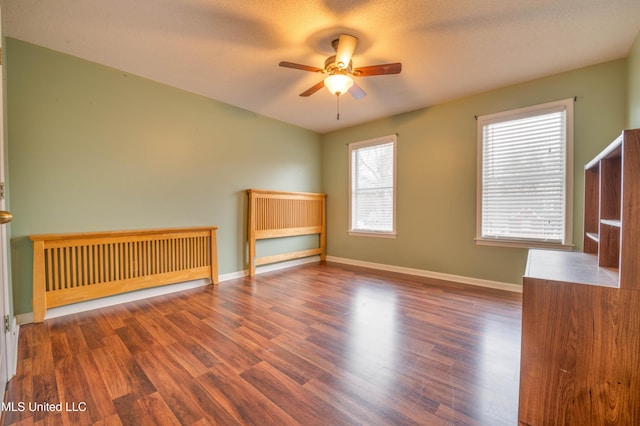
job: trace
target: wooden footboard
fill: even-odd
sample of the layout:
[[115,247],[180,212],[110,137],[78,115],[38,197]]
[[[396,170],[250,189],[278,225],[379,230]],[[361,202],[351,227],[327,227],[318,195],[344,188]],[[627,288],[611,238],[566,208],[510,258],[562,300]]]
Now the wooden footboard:
[[[256,266],[316,255],[320,255],[322,261],[326,259],[326,223],[325,204],[326,194],[312,193],[271,191],[250,189],[247,190],[249,197],[248,231],[249,275],[254,277]],[[311,249],[279,254],[270,256],[256,257],[256,240],[305,235],[319,234],[319,247]]]
[[29,237],[33,242],[34,257],[33,270],[33,308],[34,322],[43,322],[46,309],[141,289],[205,278],[209,279],[214,284],[218,282],[216,227],[192,227],[184,228],[66,234],[33,235]]

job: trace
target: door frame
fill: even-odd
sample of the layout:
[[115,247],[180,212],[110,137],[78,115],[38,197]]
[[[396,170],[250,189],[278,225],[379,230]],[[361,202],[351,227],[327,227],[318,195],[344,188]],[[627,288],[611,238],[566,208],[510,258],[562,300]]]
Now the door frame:
[[[18,334],[19,328],[13,313],[11,299],[9,266],[10,230],[7,225],[0,225],[0,284],[2,295],[2,306],[0,306],[0,328],[3,332],[1,338],[4,344],[4,353],[0,360],[7,376],[5,383],[0,383],[3,395],[9,380],[15,375],[17,367]],[[6,210],[6,196],[7,192],[5,180],[5,162],[6,158],[5,143],[5,96],[4,55],[2,44],[4,32],[2,30],[2,13],[0,4],[0,210]]]

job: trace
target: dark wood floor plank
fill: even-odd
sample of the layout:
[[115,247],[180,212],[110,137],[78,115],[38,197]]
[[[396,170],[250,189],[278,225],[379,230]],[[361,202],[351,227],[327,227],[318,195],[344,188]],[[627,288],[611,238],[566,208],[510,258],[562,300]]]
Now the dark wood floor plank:
[[103,320],[98,316],[96,316],[94,321],[86,321],[80,324],[78,328],[81,332],[84,342],[84,346],[91,348],[97,348],[103,346],[103,339],[108,336],[114,334],[114,329],[109,328],[109,323]]
[[148,331],[139,323],[138,318],[135,317],[130,319],[125,322],[125,326],[115,330],[117,334],[125,345],[131,354],[135,354],[139,352],[144,352],[149,350],[154,346],[160,346],[160,345],[149,331]]
[[[339,372],[340,378],[328,373],[320,377],[310,380],[304,387],[344,413],[352,419],[354,424],[373,425],[409,425],[418,423],[405,415],[388,406],[386,397],[379,394],[377,389],[364,380],[351,376],[347,373]],[[438,417],[430,412],[419,413],[425,424],[437,424]]]
[[278,370],[267,363],[262,362],[247,370],[240,375],[243,378],[264,395],[280,407],[301,424],[309,425],[338,424],[349,424],[351,419],[343,413],[302,386]]
[[127,425],[150,424],[293,425],[297,424],[516,425],[517,413],[521,311],[521,294],[334,264],[312,264],[152,298],[20,327],[18,372],[8,385],[7,402],[87,403],[85,412],[5,412],[5,424],[64,424]]
[[103,381],[112,399],[115,399],[128,394],[132,394],[140,396],[147,395],[157,391],[119,337],[115,335],[104,339],[105,345],[92,351],[91,355],[98,368]]
[[166,358],[157,350],[153,352],[142,352],[137,354],[137,360],[148,377],[172,411],[181,424],[192,424],[200,420],[206,416],[204,411],[205,407],[198,406],[197,399],[188,391],[188,385],[190,376],[188,372],[178,365],[165,362]]
[[209,352],[197,343],[190,339],[183,342],[179,342],[169,345],[164,348],[166,351],[167,361],[178,364],[189,373],[192,378],[197,377],[207,372],[210,367],[219,361]]
[[124,304],[122,305],[116,305],[107,307],[97,310],[91,311],[81,314],[83,319],[82,323],[91,324],[95,324],[96,327],[100,327],[104,330],[111,330],[111,333],[116,333],[113,331],[124,326],[126,320],[133,316]]
[[319,375],[324,374],[324,370],[320,368],[303,358],[291,352],[272,341],[264,338],[248,328],[242,327],[237,330],[237,336],[243,336],[243,339],[236,339],[239,341],[253,341],[260,349],[259,357],[281,371],[300,384],[304,384],[309,380]]
[[216,329],[210,327],[187,312],[183,311],[181,312],[169,315],[169,317],[177,325],[185,329],[189,329],[193,331],[193,339],[201,345],[209,350],[215,357],[224,362],[235,371],[239,373],[252,366],[260,361],[253,353],[242,350],[240,346],[235,342]]
[[45,374],[54,371],[54,359],[52,349],[52,342],[48,341],[46,342],[34,345],[32,352],[33,353],[32,362],[32,374],[36,375],[41,374]]
[[180,421],[176,417],[173,412],[159,393],[154,393],[138,399],[137,398],[135,410],[137,411],[136,418],[143,419],[143,424],[150,425],[181,425]]
[[[56,382],[58,386],[58,399],[46,401],[55,404],[61,404],[61,409],[56,411],[62,414],[63,424],[90,424],[99,419],[99,410],[95,409],[96,405],[94,398],[94,391],[98,391],[97,387],[93,384],[89,383],[75,359],[69,357],[62,359],[56,370]],[[81,410],[75,411],[75,407],[84,404],[93,409]],[[71,404],[73,408],[67,409]]]
[[333,371],[340,368],[341,360],[333,355],[332,353],[322,347],[315,344],[305,339],[301,339],[292,333],[285,333],[272,340],[288,351],[304,359],[308,362],[325,371]]
[[262,393],[256,392],[255,388],[238,375],[220,365],[216,365],[208,372],[197,379],[198,383],[207,390],[215,401],[215,406],[221,408],[240,424],[261,425],[288,425],[297,424],[295,420]]
[[123,425],[137,425],[142,424],[142,420],[138,411],[138,407],[136,403],[139,398],[140,397],[132,394],[126,394],[112,400],[119,419]]
[[[107,418],[116,413],[111,397],[108,392],[99,370],[91,355],[88,351],[76,354],[74,361],[81,370],[81,374],[91,393],[91,398],[78,401],[68,401],[77,403],[75,408],[80,410],[85,409],[91,412],[93,421],[97,421],[104,418]],[[91,403],[90,410],[88,404]]]
[[178,334],[170,332],[166,326],[166,321],[158,321],[158,318],[166,318],[163,316],[145,314],[143,315],[136,316],[135,321],[145,335],[149,335],[153,341],[155,345],[162,347],[173,344],[181,340],[186,338],[186,334],[182,331]]

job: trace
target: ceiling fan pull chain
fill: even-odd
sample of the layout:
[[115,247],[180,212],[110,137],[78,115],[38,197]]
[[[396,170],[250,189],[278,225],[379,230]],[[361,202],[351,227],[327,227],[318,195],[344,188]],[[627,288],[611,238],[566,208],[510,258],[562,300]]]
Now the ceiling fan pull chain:
[[338,121],[340,117],[339,106],[339,100],[340,96],[338,95],[336,95],[337,99],[337,119]]

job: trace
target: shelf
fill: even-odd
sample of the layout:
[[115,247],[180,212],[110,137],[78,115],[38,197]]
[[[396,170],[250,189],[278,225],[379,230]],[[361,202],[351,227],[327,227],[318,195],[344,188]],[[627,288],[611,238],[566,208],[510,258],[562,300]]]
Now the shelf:
[[[621,237],[623,225],[621,220],[623,200],[623,174],[630,172],[623,169],[623,154],[630,149],[629,144],[638,144],[629,140],[637,136],[637,130],[632,133],[625,132],[585,166],[585,194],[583,252],[597,254],[599,267],[620,267],[621,261]],[[627,175],[627,179],[635,179],[635,175],[631,176]],[[629,183],[625,181],[627,188]]]
[[579,252],[567,252],[548,250],[536,250],[529,250],[527,266],[524,277],[534,279],[568,283],[614,288],[619,287],[619,272],[617,268],[603,267],[598,266],[598,260],[597,255]]
[[622,146],[624,139],[624,133],[615,139],[612,143],[599,154],[588,163],[585,166],[585,170],[593,169],[597,169],[601,160],[603,159],[615,157],[621,157],[622,153]]
[[601,224],[602,224],[614,227],[621,228],[621,220],[602,219],[600,220]]

